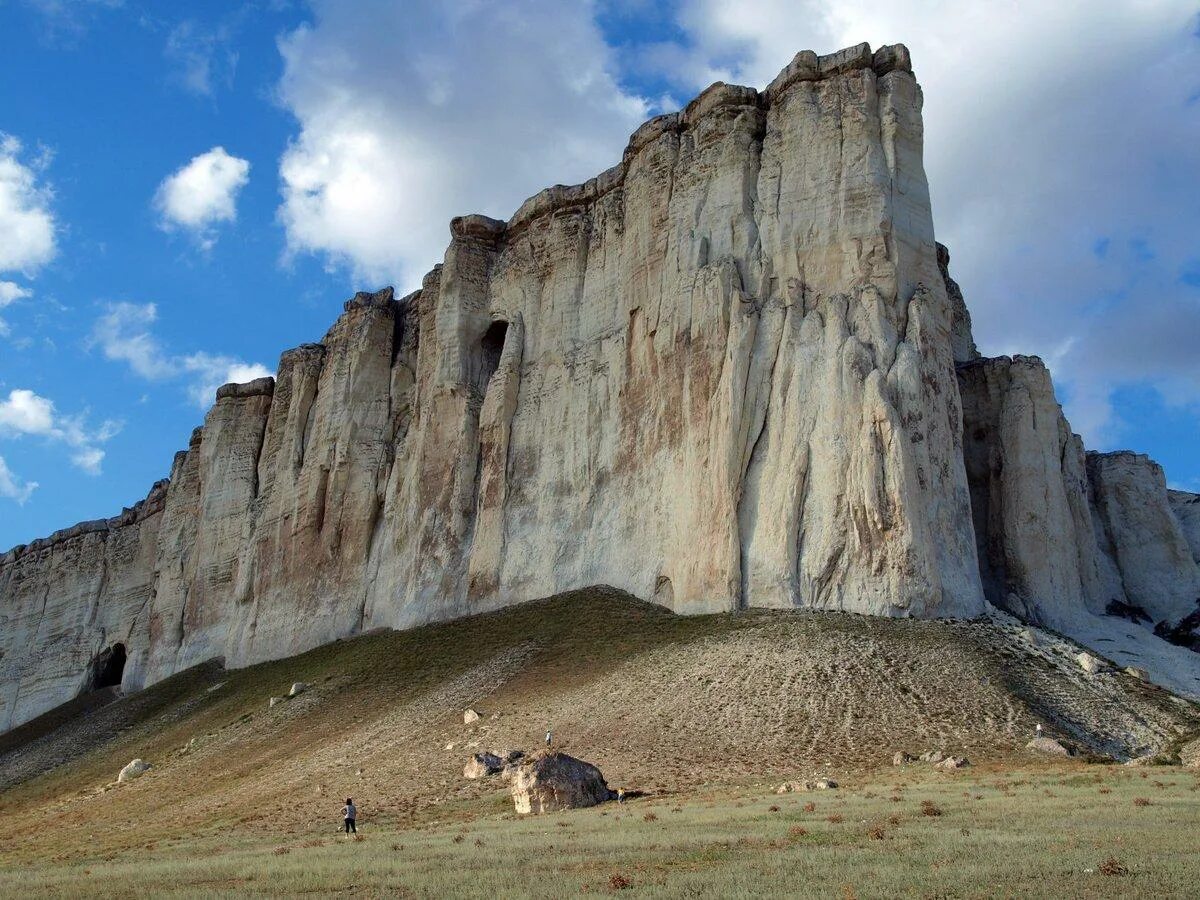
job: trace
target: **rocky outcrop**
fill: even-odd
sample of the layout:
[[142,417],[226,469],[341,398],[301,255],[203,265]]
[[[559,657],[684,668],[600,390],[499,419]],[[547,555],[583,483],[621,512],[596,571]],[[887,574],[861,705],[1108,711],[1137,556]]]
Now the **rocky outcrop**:
[[838,610],[887,616],[976,617],[992,603],[1048,625],[1104,612],[1112,601],[1137,607],[1174,629],[1186,625],[1187,571],[1179,551],[1196,529],[1176,527],[1161,475],[1144,466],[1084,457],[1056,405],[1047,372],[1034,360],[978,360],[965,303],[934,234],[922,157],[921,93],[902,45],[873,51],[864,44],[827,56],[801,52],[764,91],[716,83],[683,109],[642,125],[615,166],[580,186],[555,186],[528,199],[507,223],[473,214],[452,221],[449,250],[416,292],[398,299],[391,289],[356,295],[323,339],[283,353],[275,378],[224,387],[165,484],[117,520],[80,526],[5,555],[0,564],[0,724],[7,729],[93,686],[100,654],[125,650],[121,684],[132,689],[208,659],[238,666],[291,654],[374,627],[406,628],[602,584],[686,614],[757,607]]

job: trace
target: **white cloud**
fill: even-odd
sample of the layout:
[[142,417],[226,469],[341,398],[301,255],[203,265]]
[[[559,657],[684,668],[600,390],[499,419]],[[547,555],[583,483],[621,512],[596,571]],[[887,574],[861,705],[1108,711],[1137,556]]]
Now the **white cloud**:
[[216,85],[231,87],[239,55],[227,45],[229,34],[225,28],[210,30],[194,20],[185,20],[174,27],[168,36],[164,51],[165,58],[175,66],[175,76],[185,89],[199,96],[213,96]]
[[191,232],[204,248],[210,248],[216,240],[216,225],[236,220],[236,203],[239,192],[249,182],[249,161],[230,155],[223,147],[217,146],[193,159],[164,180],[156,191],[155,204],[160,213],[162,227],[167,230],[179,228]]
[[30,291],[13,282],[0,280],[0,309],[4,308],[17,300],[27,298],[32,295]]
[[243,383],[275,374],[270,370],[259,363],[246,363],[232,357],[202,353],[197,353],[181,358],[180,363],[184,370],[193,375],[193,382],[188,390],[189,396],[196,405],[205,409],[212,403],[216,390],[221,386],[228,383]]
[[[32,295],[30,291],[13,282],[0,280],[0,310],[20,299],[28,298]],[[5,319],[0,318],[0,337],[8,337],[11,333],[11,327]]]
[[9,468],[4,458],[0,455],[0,497],[14,500],[20,505],[24,505],[38,486],[38,482],[22,482]]
[[120,429],[119,423],[107,420],[94,430],[88,427],[84,415],[64,415],[58,413],[52,401],[27,389],[12,389],[6,399],[0,400],[0,438],[14,439],[26,436],[33,436],[64,444],[72,449],[71,461],[79,468],[90,474],[99,474],[105,453],[99,446],[112,438]]
[[0,401],[0,433],[7,432],[20,434],[48,434],[54,426],[54,418],[53,403],[29,390],[16,389],[11,391],[7,399]]
[[25,0],[26,5],[31,7],[41,15],[42,37],[54,45],[71,47],[87,32],[91,24],[102,12],[119,8],[124,5],[124,0]]
[[231,356],[201,352],[183,355],[168,352],[152,329],[158,317],[156,304],[111,303],[94,325],[88,346],[99,346],[107,359],[127,363],[136,375],[148,380],[157,381],[188,377],[187,394],[199,408],[206,408],[212,403],[216,389],[225,383],[236,382],[240,383],[271,375],[272,371],[260,363],[247,362]]
[[45,184],[39,182],[40,171],[45,168],[48,157],[44,154],[40,160],[22,162],[23,144],[14,136],[0,133],[0,271],[18,271],[32,274],[53,259],[56,253],[56,223],[50,208],[52,193]]
[[451,217],[475,211],[506,219],[527,196],[552,183],[583,181],[619,161],[626,138],[647,114],[647,102],[622,91],[612,73],[614,57],[595,23],[593,4],[532,0],[516,3],[401,4],[379,0],[350,4],[316,0],[314,24],[301,27],[280,41],[286,69],[278,92],[301,128],[280,162],[283,200],[278,216],[286,228],[289,251],[321,253],[331,265],[348,265],[361,277],[413,286],[443,256]]
[[93,327],[90,344],[100,346],[106,358],[127,363],[136,374],[148,380],[158,380],[172,377],[177,374],[178,366],[166,353],[151,329],[158,317],[156,304],[150,303],[142,305],[125,302],[109,304],[106,313],[99,318]]
[[[1192,223],[1200,190],[1200,44],[1194,0],[1057,0],[1053,3],[1018,0],[1000,5],[988,0],[909,0],[884,5],[863,0],[742,0],[684,0],[677,17],[688,41],[640,48],[639,64],[653,70],[656,57],[673,62],[658,72],[695,90],[714,77],[762,86],[801,48],[827,52],[860,42],[908,44],[925,97],[926,158],[938,235],[953,251],[952,265],[974,317],[977,340],[985,354],[1024,352],[1052,356],[1066,338],[1075,338],[1056,360],[1055,376],[1064,386],[1071,423],[1093,442],[1107,446],[1121,434],[1112,409],[1112,391],[1131,382],[1154,384],[1167,400],[1200,402],[1200,295],[1179,283],[1179,275],[1198,254]],[[1094,250],[1100,239],[1111,238],[1113,251],[1103,260]]]

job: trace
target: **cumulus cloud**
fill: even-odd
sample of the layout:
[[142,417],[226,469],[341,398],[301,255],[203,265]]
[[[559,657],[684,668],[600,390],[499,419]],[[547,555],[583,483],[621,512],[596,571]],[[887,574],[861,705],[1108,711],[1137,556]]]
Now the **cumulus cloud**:
[[39,486],[37,482],[23,481],[9,468],[4,458],[0,455],[0,497],[16,501],[19,505],[23,505],[28,501],[34,490]]
[[0,400],[0,438],[12,439],[27,436],[41,437],[53,442],[65,444],[70,450],[72,463],[89,474],[100,474],[104,453],[100,446],[120,431],[120,424],[108,419],[95,429],[87,426],[85,414],[65,415],[57,412],[54,402],[28,389],[12,389],[5,399]]
[[827,52],[862,41],[908,44],[925,94],[926,156],[938,236],[952,248],[953,267],[974,315],[976,336],[984,353],[1037,353],[1053,360],[1072,424],[1093,442],[1105,447],[1124,437],[1110,401],[1115,389],[1134,381],[1155,386],[1167,401],[1195,403],[1200,399],[1200,284],[1189,284],[1185,273],[1200,262],[1192,229],[1200,187],[1200,30],[1193,0],[1015,2],[912,0],[883,5],[862,0],[749,0],[733,5],[715,0],[683,0],[676,15],[683,40],[634,48],[643,68],[665,60],[659,76],[684,81],[689,93],[716,78],[762,86],[801,48]]
[[140,304],[122,302],[109,305],[92,329],[88,346],[99,347],[107,359],[126,363],[135,374],[147,380],[156,381],[184,378],[188,380],[187,393],[192,402],[205,409],[212,403],[216,389],[225,383],[249,381],[274,374],[268,367],[226,355],[205,353],[175,354],[169,353],[153,330],[158,317],[157,307],[154,303]]
[[221,386],[228,383],[243,383],[275,374],[262,364],[244,362],[233,357],[203,353],[197,353],[180,358],[179,363],[183,371],[192,376],[192,382],[188,389],[188,394],[194,404],[204,409],[212,403],[216,390]]
[[280,164],[283,200],[279,211],[290,253],[316,252],[333,265],[349,265],[361,278],[390,279],[410,288],[443,255],[452,216],[478,212],[506,219],[527,196],[554,182],[579,182],[618,162],[627,136],[647,114],[647,102],[622,90],[613,75],[614,58],[595,21],[593,4],[534,0],[510,3],[401,4],[379,0],[350,4],[316,0],[314,24],[299,28],[280,41],[285,68],[278,94],[300,125]]
[[236,218],[236,203],[239,192],[248,183],[250,165],[248,161],[231,155],[220,145],[198,156],[166,178],[157,189],[155,204],[161,216],[160,225],[167,230],[182,229],[191,233],[206,250],[216,241],[216,227],[222,223],[233,222]]
[[0,132],[0,272],[17,271],[32,274],[53,259],[56,253],[56,223],[50,208],[53,193],[39,178],[49,158],[43,153],[39,159],[27,160],[23,158],[23,144],[15,137]]

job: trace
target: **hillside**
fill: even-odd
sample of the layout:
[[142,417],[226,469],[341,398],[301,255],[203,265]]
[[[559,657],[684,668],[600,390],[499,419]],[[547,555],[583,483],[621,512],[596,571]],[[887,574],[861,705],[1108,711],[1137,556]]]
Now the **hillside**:
[[[850,615],[762,611],[683,618],[607,591],[592,591],[406,632],[382,632],[334,643],[300,656],[227,672],[215,664],[201,665],[139,693],[64,720],[46,716],[0,738],[0,866],[91,858],[203,839],[240,827],[275,836],[305,834],[334,817],[344,795],[356,796],[373,824],[397,828],[457,815],[495,794],[498,784],[463,781],[460,769],[473,748],[532,748],[550,726],[567,751],[599,764],[611,783],[661,796],[821,770],[845,778],[886,766],[894,749],[964,751],[975,763],[1017,759],[1036,722],[1119,759],[1160,747],[1200,727],[1198,707],[1114,669],[1091,677],[1074,662],[1072,644],[1010,623],[895,620]],[[131,784],[112,786],[119,768],[136,756],[153,763],[152,772]],[[268,709],[269,696],[285,693],[294,680],[313,685],[297,698]],[[484,714],[477,726],[464,726],[461,711],[471,705]],[[500,796],[487,809],[507,808]]]

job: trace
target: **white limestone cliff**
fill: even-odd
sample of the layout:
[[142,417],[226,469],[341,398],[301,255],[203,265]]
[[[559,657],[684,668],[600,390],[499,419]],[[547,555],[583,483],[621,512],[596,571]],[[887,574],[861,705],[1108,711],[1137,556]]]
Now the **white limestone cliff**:
[[[679,111],[639,127],[618,165],[580,186],[555,186],[527,200],[507,223],[475,215],[454,219],[445,259],[412,295],[397,299],[390,290],[356,295],[322,341],[284,352],[275,378],[224,387],[164,486],[122,519],[14,549],[0,560],[0,726],[9,728],[95,685],[94,660],[117,641],[128,654],[122,684],[134,689],[216,656],[232,667],[291,654],[374,627],[408,628],[603,583],[683,613],[762,607],[828,609],[889,616],[979,617],[991,602],[1046,625],[1104,613],[1111,598],[1183,621],[1187,589],[1178,543],[1196,535],[1195,516],[1172,531],[1166,521],[1181,504],[1118,465],[1085,462],[1039,362],[978,359],[967,310],[934,232],[922,159],[921,93],[902,45],[873,51],[865,44],[823,57],[803,52],[763,91],[717,83]],[[1164,558],[1173,564],[1170,599],[1145,597]]]

